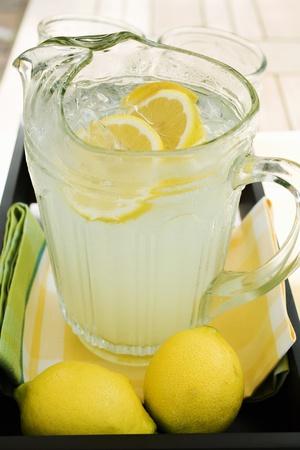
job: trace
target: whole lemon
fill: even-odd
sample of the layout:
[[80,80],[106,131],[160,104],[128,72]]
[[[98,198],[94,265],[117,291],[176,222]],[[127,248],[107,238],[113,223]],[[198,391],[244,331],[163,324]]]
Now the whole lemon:
[[74,362],[69,361],[56,364],[47,369],[31,381],[22,385],[16,389],[15,395],[21,411],[21,424],[23,433],[31,435],[93,434],[127,434],[154,433],[156,428],[155,424],[143,407],[128,379],[124,376],[92,363]]
[[243,399],[244,389],[244,382],[242,369],[238,357],[232,348],[216,329],[207,326],[180,332],[168,339],[159,349],[152,359],[146,371],[144,386],[145,406],[156,422],[163,430],[174,433],[202,433],[219,432],[225,430],[237,415]]

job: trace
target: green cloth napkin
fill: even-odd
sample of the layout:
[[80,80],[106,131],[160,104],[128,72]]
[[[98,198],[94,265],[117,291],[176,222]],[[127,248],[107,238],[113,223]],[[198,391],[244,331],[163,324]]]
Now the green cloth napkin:
[[26,305],[31,286],[39,261],[40,256],[45,245],[45,241],[43,233],[40,226],[30,212],[27,205],[20,203],[16,203],[10,207],[8,212],[2,251],[0,258],[0,363],[1,373],[0,386],[5,393],[10,392],[13,386],[19,385],[23,381],[22,366],[22,336]]
[[[0,259],[0,389],[7,394],[11,393],[13,388],[23,382],[22,361],[22,347],[23,327],[27,301],[32,283],[34,279],[45,244],[44,236],[40,226],[26,205],[19,202],[10,207],[8,212],[3,247]],[[259,401],[276,394],[282,385],[289,371],[288,359],[285,355],[262,384],[257,388],[252,397],[247,401]]]

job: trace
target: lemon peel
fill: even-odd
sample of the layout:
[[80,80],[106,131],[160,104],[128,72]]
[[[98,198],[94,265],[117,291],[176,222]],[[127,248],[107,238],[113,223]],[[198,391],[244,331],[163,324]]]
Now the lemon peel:
[[208,326],[204,326],[194,329],[186,330],[176,334],[163,343],[152,359],[146,371],[144,386],[145,404],[147,409],[156,422],[163,430],[173,433],[207,433],[224,431],[236,417],[242,402],[244,394],[244,377],[238,357],[232,348],[216,329]]
[[21,424],[23,433],[30,435],[81,435],[104,434],[153,434],[156,428],[155,424],[143,407],[128,378],[120,374],[107,369],[97,364],[75,361],[66,361],[54,365],[45,370],[31,381],[21,385],[15,390],[14,395],[21,410]]
[[172,82],[168,82],[162,81],[141,85],[131,91],[121,102],[123,107],[127,107],[130,113],[145,120],[148,124],[158,132],[163,142],[165,149],[171,150],[190,147],[203,141],[205,134],[200,115],[200,112],[196,104],[198,97],[195,93],[182,85]]

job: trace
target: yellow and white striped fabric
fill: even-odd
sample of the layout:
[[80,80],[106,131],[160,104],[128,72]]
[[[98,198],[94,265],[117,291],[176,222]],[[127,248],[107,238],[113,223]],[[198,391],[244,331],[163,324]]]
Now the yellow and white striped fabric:
[[[58,299],[47,251],[45,250],[31,290],[27,306],[25,318],[23,344],[23,372],[25,381],[30,380],[50,365],[63,360],[75,360],[95,362],[124,373],[130,378],[139,395],[142,396],[142,389],[144,369],[139,368],[119,366],[102,360],[88,350],[73,333],[68,325],[64,321],[58,303]],[[226,313],[214,320],[211,324],[219,329],[236,350],[240,358],[245,374],[245,396],[250,396],[258,385],[262,382],[295,341],[295,334],[288,317],[285,304],[284,284],[281,284],[266,295]],[[234,230],[231,243],[226,266],[230,269],[248,271],[257,267],[270,258],[277,249],[276,239],[272,228],[271,205],[268,200],[262,199],[253,209],[239,226]]]

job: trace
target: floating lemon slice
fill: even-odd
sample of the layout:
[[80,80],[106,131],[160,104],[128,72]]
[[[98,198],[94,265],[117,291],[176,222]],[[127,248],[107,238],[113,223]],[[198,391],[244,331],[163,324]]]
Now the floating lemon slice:
[[[140,118],[129,114],[114,114],[95,121],[91,122],[86,130],[81,130],[79,136],[88,143],[97,146],[108,149],[114,148],[126,150],[139,151],[163,150],[163,144],[159,135],[147,122]],[[138,196],[134,195],[134,178],[130,171],[127,175],[129,181],[132,177],[132,190],[127,182],[126,188],[122,187],[123,195],[119,196],[108,191],[85,195],[78,192],[74,193],[71,189],[65,190],[65,194],[69,204],[83,217],[91,221],[97,220],[109,223],[122,223],[136,218],[151,208],[151,203],[146,201],[150,199],[146,189],[143,196]],[[108,164],[107,169],[107,176],[114,179],[116,184],[119,182],[119,177],[113,164],[111,168]]]
[[113,114],[100,119],[101,120],[91,122],[85,132],[84,140],[95,145],[106,148],[112,148],[112,143],[114,143],[114,148],[119,149],[137,151],[144,151],[159,150],[163,149],[163,142],[156,130],[149,125],[146,121],[139,117],[129,114]]
[[193,91],[178,83],[170,81],[160,81],[158,82],[152,82],[140,85],[132,90],[122,101],[122,105],[125,107],[129,107],[138,104],[147,99],[151,96],[155,94],[159,91],[163,89],[170,89],[182,92],[186,94],[190,99],[194,103],[196,103],[198,99],[198,95]]
[[[88,126],[84,131],[80,130],[80,137],[90,144],[104,148],[117,148],[125,150],[140,151],[146,151],[159,150],[163,149],[163,144],[159,135],[147,122],[140,118],[129,114],[114,114],[92,122]],[[102,190],[98,192],[85,194],[68,189],[64,191],[69,204],[83,217],[92,222],[97,220],[109,223],[122,223],[136,218],[151,208],[151,203],[147,201],[150,195],[146,189],[143,196],[135,196],[134,179],[132,179],[133,186],[131,190],[128,182],[125,187],[119,188],[123,195],[118,195],[108,189],[107,191]],[[107,165],[107,176],[110,180],[112,177],[117,184],[120,180],[113,163],[111,167]],[[134,176],[128,172],[127,176],[129,180]]]
[[192,146],[204,139],[204,131],[199,110],[196,103],[198,97],[195,93],[181,85],[173,82],[156,82],[139,86],[132,91],[123,99],[122,103],[123,107],[129,108],[130,112],[140,118],[144,119],[152,128],[156,130],[162,140],[165,149],[171,149],[186,148]]
[[[205,138],[199,111],[196,105],[198,97],[194,92],[181,85],[173,82],[164,81],[141,85],[131,91],[121,102],[121,106],[127,109],[127,113],[113,114],[92,122],[79,136],[84,140],[92,145],[108,149],[119,149],[137,151],[151,151],[189,147]],[[71,206],[82,216],[91,221],[97,220],[109,223],[122,223],[136,218],[147,211],[153,206],[150,200],[162,195],[171,195],[172,186],[177,186],[178,182],[177,172],[179,168],[184,169],[180,159],[175,158],[170,164],[163,164],[161,160],[156,164],[147,160],[142,168],[145,172],[143,193],[136,193],[141,184],[141,171],[136,178],[134,170],[127,166],[126,178],[132,182],[123,185],[121,174],[117,172],[119,166],[107,165],[107,178],[115,180],[119,191],[123,193],[120,197],[108,191],[91,195],[66,191],[66,196]],[[185,163],[185,173],[181,184],[185,185],[194,181],[194,174],[189,163]],[[163,180],[159,180],[159,172],[163,176]],[[157,180],[152,184],[151,179]]]
[[123,199],[108,193],[85,194],[77,192],[74,192],[69,188],[65,190],[65,195],[72,208],[84,218],[90,221],[100,221],[108,223],[123,223],[129,220],[135,219],[147,211],[152,207],[151,203],[146,201],[146,198],[127,198]]

